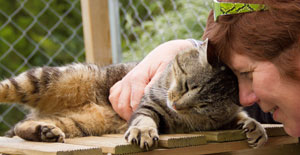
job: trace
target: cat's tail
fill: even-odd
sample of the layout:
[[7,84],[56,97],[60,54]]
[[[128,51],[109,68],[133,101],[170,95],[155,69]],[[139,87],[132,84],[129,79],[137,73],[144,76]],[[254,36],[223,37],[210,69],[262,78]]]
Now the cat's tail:
[[42,111],[54,109],[61,109],[74,107],[78,107],[78,104],[82,104],[90,102],[90,98],[94,99],[95,91],[97,75],[98,75],[96,70],[99,68],[95,65],[81,64],[73,64],[68,66],[58,67],[44,67],[34,68],[19,75],[15,77],[1,81],[0,84],[0,103],[18,103],[26,105]]
[[49,86],[52,82],[54,80],[61,74],[59,70],[57,68],[51,67],[38,67],[40,68],[35,68],[28,71],[24,72],[17,76],[12,78],[6,79],[0,82],[0,102],[3,103],[15,103],[28,104],[30,105],[38,101],[45,91]]
[[27,105],[41,111],[56,111],[73,108],[78,108],[82,105],[89,105],[86,103],[109,103],[108,98],[110,87],[116,82],[122,79],[137,63],[123,64],[119,64],[103,67],[93,64],[77,63],[59,67],[42,67],[34,68],[15,77],[1,81],[0,84],[0,103],[18,103]]

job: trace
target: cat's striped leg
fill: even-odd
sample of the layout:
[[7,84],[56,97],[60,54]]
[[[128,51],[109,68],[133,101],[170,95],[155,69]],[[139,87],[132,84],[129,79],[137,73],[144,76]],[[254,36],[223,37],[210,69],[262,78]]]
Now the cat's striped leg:
[[158,134],[157,126],[155,122],[151,117],[143,115],[138,115],[131,121],[130,126],[125,134],[125,139],[132,144],[141,146],[140,147],[140,148],[148,150],[152,147],[153,147],[157,146],[159,137]]
[[29,119],[18,123],[15,127],[14,130],[15,134],[20,137],[26,140],[34,141],[51,142],[64,142],[65,138],[65,133],[53,123],[43,122],[45,121],[33,120]]

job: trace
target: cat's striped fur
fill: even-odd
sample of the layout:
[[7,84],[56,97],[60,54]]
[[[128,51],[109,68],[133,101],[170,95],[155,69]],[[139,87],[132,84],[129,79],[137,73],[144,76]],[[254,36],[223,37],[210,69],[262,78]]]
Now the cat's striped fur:
[[17,102],[32,107],[33,111],[28,115],[26,119],[18,123],[11,133],[15,134],[27,140],[40,141],[64,142],[65,138],[87,136],[93,135],[96,136],[108,133],[123,133],[127,130],[125,138],[132,143],[138,144],[143,148],[148,148],[154,145],[158,139],[158,133],[184,133],[196,131],[224,129],[229,129],[236,128],[243,123],[243,129],[251,131],[250,142],[254,147],[262,145],[267,139],[264,129],[255,121],[247,117],[238,104],[238,90],[237,81],[233,73],[226,66],[213,67],[207,62],[206,53],[207,42],[206,41],[200,49],[192,48],[182,51],[168,66],[157,82],[147,91],[143,97],[140,105],[131,118],[128,128],[126,121],[121,119],[113,110],[108,99],[109,91],[110,87],[128,73],[136,64],[119,64],[100,68],[99,66],[92,64],[76,64],[60,67],[49,67],[35,68],[23,73],[16,77],[5,80],[0,83],[0,102],[12,103]]
[[[127,128],[126,121],[122,120],[113,110],[108,99],[109,91],[110,87],[128,73],[137,63],[130,63],[128,64],[121,64],[102,67],[92,64],[73,64],[61,67],[47,67],[35,68],[20,74],[19,76],[4,80],[0,84],[0,102],[5,103],[18,103],[32,107],[32,111],[25,120],[17,124],[14,130],[15,134],[27,140],[42,141],[63,141],[65,137],[75,137],[93,135],[100,135],[106,133],[123,133]],[[42,136],[47,136],[48,133],[48,138]],[[52,131],[56,133],[51,133]]]

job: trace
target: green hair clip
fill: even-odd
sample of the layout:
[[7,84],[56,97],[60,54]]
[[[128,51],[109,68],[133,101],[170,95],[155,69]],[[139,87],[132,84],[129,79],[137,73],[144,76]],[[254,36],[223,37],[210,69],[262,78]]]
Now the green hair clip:
[[224,15],[236,14],[243,13],[251,12],[256,11],[260,11],[267,10],[267,7],[263,4],[257,4],[243,3],[225,2],[218,2],[218,0],[214,0],[214,20],[217,21],[219,16]]

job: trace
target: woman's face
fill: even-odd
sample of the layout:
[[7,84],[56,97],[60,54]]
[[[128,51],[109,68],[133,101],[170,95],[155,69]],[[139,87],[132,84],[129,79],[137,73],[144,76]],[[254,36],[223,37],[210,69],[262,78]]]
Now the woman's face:
[[[259,105],[264,112],[269,112],[273,113],[273,119],[284,124],[285,131],[291,136],[300,137],[300,81],[297,81],[286,78],[282,78],[280,74],[275,65],[270,62],[266,61],[257,61],[252,59],[247,56],[238,54],[234,52],[229,66],[234,72],[238,78],[239,84],[239,91],[240,103],[244,106],[249,106],[255,103],[259,104]],[[300,68],[300,62],[299,65]]]

